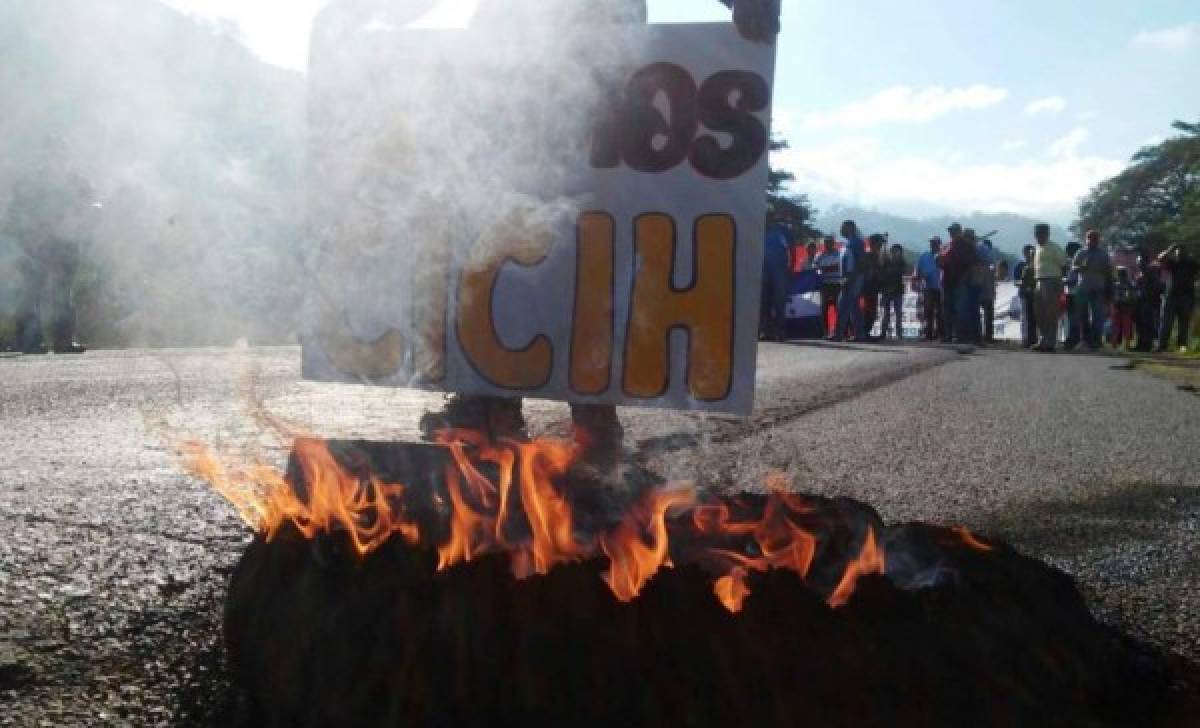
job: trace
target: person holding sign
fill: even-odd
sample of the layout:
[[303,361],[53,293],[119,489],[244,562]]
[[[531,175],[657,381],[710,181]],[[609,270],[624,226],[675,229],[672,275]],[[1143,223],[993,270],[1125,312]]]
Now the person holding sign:
[[702,23],[642,28],[647,12],[643,0],[481,0],[474,27],[464,31],[428,27],[433,0],[333,0],[314,25],[309,78],[309,228],[313,242],[315,279],[306,305],[302,372],[309,379],[451,392],[444,408],[423,417],[420,428],[428,438],[447,428],[474,429],[493,439],[525,437],[521,397],[544,397],[569,402],[585,463],[617,463],[623,439],[614,404],[745,414],[753,407],[755,332],[762,253],[770,105],[779,0],[729,0],[737,30]]
[[[502,20],[508,23],[519,22],[533,11],[545,14],[545,7],[554,6],[554,12],[564,19],[575,23],[592,22],[606,23],[617,22],[647,22],[646,0],[557,0],[552,3],[541,0],[482,0],[475,16],[475,24],[484,24]],[[733,9],[733,21],[741,34],[747,39],[762,42],[772,42],[779,31],[781,0],[719,0],[723,4]]]
[[[562,27],[598,26],[647,21],[646,0],[577,0],[548,3],[543,0],[482,0],[473,21],[476,26],[528,28],[536,21]],[[525,438],[527,433],[520,398],[454,394],[449,396],[442,412],[427,413],[422,419],[421,428],[428,438],[445,428],[464,427],[482,430],[493,438]],[[572,403],[571,410],[576,440],[583,450],[586,461],[610,474],[616,464],[623,445],[623,430],[613,405]],[[755,42],[772,43],[779,30],[780,0],[720,0],[731,8],[735,24],[742,36]]]

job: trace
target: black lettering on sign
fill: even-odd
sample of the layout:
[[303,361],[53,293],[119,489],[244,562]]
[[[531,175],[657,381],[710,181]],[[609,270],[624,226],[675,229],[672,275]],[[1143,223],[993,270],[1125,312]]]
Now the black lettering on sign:
[[[698,127],[697,91],[695,82],[687,70],[675,64],[667,63],[656,63],[639,70],[631,79],[625,95],[622,156],[628,166],[640,172],[655,173],[664,172],[677,166],[686,159]],[[667,115],[657,107],[656,101],[664,96],[667,103]]]
[[621,149],[624,113],[623,98],[623,90],[615,87],[598,110],[599,120],[593,130],[590,157],[591,167],[598,169],[616,169],[621,163]]
[[751,72],[730,70],[716,73],[704,82],[699,93],[700,120],[707,129],[730,133],[732,141],[727,148],[722,148],[720,141],[711,134],[702,135],[695,141],[689,157],[692,165],[701,175],[720,180],[736,178],[753,168],[767,148],[768,134],[765,124],[754,114],[766,109],[770,99],[770,89],[762,77]]
[[[766,80],[753,72],[729,70],[716,73],[699,87],[686,69],[675,64],[663,62],[649,65],[634,73],[623,92],[610,99],[593,130],[590,161],[593,168],[614,169],[622,163],[639,172],[660,173],[673,169],[686,160],[702,175],[719,180],[733,179],[752,169],[767,151],[769,138],[766,124],[756,116],[769,106],[771,92]],[[725,147],[714,134],[697,135],[702,123],[709,131],[727,133],[733,140]]]

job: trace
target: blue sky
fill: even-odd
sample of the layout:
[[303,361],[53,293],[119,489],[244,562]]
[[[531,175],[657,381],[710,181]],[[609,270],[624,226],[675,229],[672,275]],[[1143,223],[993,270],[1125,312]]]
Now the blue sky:
[[[793,145],[776,160],[797,174],[796,190],[809,193],[818,205],[859,204],[908,215],[1011,210],[1066,224],[1075,213],[1077,199],[1098,181],[1119,171],[1137,148],[1170,134],[1172,119],[1200,120],[1200,4],[1193,0],[1094,0],[1086,4],[1064,0],[973,2],[934,0],[919,2],[784,0],[784,31],[780,40],[775,126]],[[309,22],[322,0],[167,0],[169,4],[203,15],[227,17],[237,22],[247,43],[266,61],[302,69]],[[721,20],[729,15],[715,0],[650,0],[652,21]],[[474,0],[444,0],[450,14],[468,12]]]

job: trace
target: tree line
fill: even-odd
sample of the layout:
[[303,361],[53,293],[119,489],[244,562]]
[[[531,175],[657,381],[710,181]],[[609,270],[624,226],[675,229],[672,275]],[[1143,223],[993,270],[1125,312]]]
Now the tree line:
[[1200,253],[1200,122],[1175,121],[1172,125],[1175,135],[1160,143],[1144,147],[1133,156],[1129,166],[1119,174],[1096,185],[1081,202],[1078,221],[1071,229],[1081,236],[1088,230],[1096,230],[1110,243],[1145,249],[1149,252],[1158,252],[1175,243],[1191,249],[1194,255]]

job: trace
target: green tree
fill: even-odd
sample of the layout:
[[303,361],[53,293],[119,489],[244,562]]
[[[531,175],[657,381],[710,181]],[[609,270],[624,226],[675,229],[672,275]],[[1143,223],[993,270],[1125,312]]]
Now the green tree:
[[1162,226],[1163,235],[1171,240],[1190,246],[1194,253],[1200,254],[1200,188],[1191,191],[1185,198],[1182,205],[1180,214],[1173,220],[1169,221]]
[[[772,165],[768,173],[767,200],[768,209],[775,214],[777,219],[792,229],[798,241],[819,237],[822,232],[813,225],[818,212],[814,209],[806,195],[793,193],[788,188],[795,178],[794,174],[789,171]],[[772,153],[789,148],[788,142],[780,137],[772,136],[769,148]]]
[[1072,228],[1078,235],[1089,229],[1097,229],[1106,240],[1120,244],[1142,246],[1156,251],[1175,241],[1200,251],[1200,124],[1177,121],[1171,126],[1179,133],[1159,144],[1145,147],[1135,154],[1126,170],[1096,186],[1081,203],[1079,220]]

